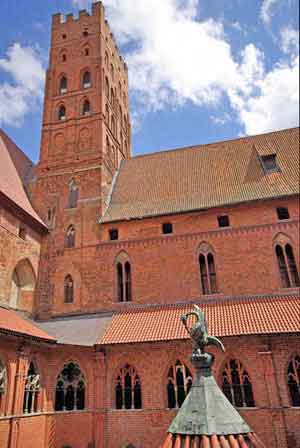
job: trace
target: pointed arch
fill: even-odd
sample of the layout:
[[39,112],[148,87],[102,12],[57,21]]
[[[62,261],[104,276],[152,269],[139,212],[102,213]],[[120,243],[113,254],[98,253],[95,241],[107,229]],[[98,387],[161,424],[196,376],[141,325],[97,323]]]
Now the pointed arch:
[[215,264],[215,255],[212,247],[206,242],[202,242],[198,249],[198,258],[200,273],[202,292],[205,295],[210,294],[214,294],[218,292],[217,281],[216,269]]
[[91,72],[89,70],[85,70],[83,73],[82,80],[82,87],[85,89],[90,88],[92,85],[92,79]]
[[192,385],[193,379],[192,375],[188,367],[179,360],[178,360],[169,368],[167,376],[167,391],[168,407],[169,409],[176,408],[180,408],[189,392]]
[[27,375],[25,381],[25,385],[23,405],[23,414],[30,414],[38,412],[38,399],[40,391],[40,375],[36,366],[34,362],[31,361],[28,368]]
[[4,398],[6,394],[7,388],[7,371],[4,363],[0,358],[0,416],[2,416],[3,415],[5,410],[4,409],[5,405],[4,402]]
[[298,355],[294,355],[296,356],[293,356],[288,365],[287,372],[287,382],[290,398],[290,402],[292,407],[300,407],[300,356]]
[[63,121],[66,120],[66,108],[64,104],[61,104],[58,108],[58,119],[59,121]]
[[75,247],[76,232],[75,227],[74,225],[70,225],[67,230],[65,237],[65,247],[67,248],[71,248]]
[[10,307],[16,309],[22,306],[22,302],[25,295],[33,302],[36,282],[36,276],[32,265],[29,259],[24,259],[18,262],[12,274],[11,284],[11,288],[9,304]]
[[90,115],[91,111],[91,105],[89,100],[87,99],[86,98],[83,102],[82,107],[82,115],[85,116]]
[[276,259],[281,286],[284,288],[300,287],[300,282],[299,273],[295,258],[294,253],[292,242],[288,236],[284,234],[280,233],[275,236],[273,243]]
[[67,93],[68,89],[68,83],[67,76],[64,74],[62,74],[59,79],[59,94],[62,95],[66,93]]
[[55,404],[55,411],[72,411],[81,410],[85,409],[86,391],[86,379],[79,365],[75,362],[71,361],[63,366],[61,371],[57,377],[56,383]]
[[223,368],[222,373],[222,388],[223,392],[232,405],[236,407],[255,407],[254,395],[253,394],[252,384],[248,372],[243,365],[239,359],[232,358],[227,360]]
[[117,298],[118,302],[127,302],[132,301],[132,269],[129,257],[125,252],[122,252],[117,256],[115,264],[116,266],[117,288]]
[[74,282],[72,276],[69,274],[65,277],[64,282],[64,302],[67,303],[73,303],[74,301]]
[[79,190],[78,186],[74,180],[72,180],[69,185],[69,193],[68,204],[68,208],[77,208],[78,203],[79,191]]
[[136,370],[132,365],[127,364],[120,369],[116,377],[115,384],[115,403],[116,409],[142,409],[142,400],[141,381],[139,376]]

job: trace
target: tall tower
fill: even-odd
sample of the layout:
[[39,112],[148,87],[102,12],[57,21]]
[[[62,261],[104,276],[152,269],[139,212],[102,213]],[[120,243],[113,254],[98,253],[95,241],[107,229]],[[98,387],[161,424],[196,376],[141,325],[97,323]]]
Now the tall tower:
[[[37,169],[36,181],[32,188],[35,207],[50,229],[50,233],[43,247],[38,294],[38,309],[42,312],[50,308],[58,295],[63,295],[63,290],[57,291],[56,282],[64,283],[58,272],[62,263],[72,271],[79,270],[85,248],[95,246],[99,241],[99,228],[97,221],[105,208],[105,202],[115,174],[122,159],[129,158],[131,154],[129,106],[128,108],[128,74],[126,65],[121,57],[113,36],[105,19],[102,2],[93,3],[91,15],[85,10],[80,11],[77,19],[71,14],[64,17],[60,14],[53,15],[52,22],[50,60],[46,78],[45,95],[40,157]],[[71,255],[66,249],[76,237],[76,252]],[[77,308],[80,303],[77,299]]]

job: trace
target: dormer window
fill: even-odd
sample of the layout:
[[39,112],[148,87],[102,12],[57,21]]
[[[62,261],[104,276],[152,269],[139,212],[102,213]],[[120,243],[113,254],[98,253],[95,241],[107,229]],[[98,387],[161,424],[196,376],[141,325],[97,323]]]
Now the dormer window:
[[261,160],[262,162],[263,168],[266,174],[277,172],[281,171],[280,170],[279,166],[278,166],[276,158],[276,154],[268,154],[270,155],[265,155],[261,156]]

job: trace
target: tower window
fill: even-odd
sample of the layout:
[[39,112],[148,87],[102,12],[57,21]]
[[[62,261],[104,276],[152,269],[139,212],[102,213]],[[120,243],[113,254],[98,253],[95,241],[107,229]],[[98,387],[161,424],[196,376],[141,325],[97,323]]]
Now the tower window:
[[220,228],[224,227],[228,227],[230,226],[230,222],[229,217],[228,215],[221,215],[223,216],[218,216],[218,223]]
[[79,192],[78,187],[74,181],[72,181],[69,186],[69,193],[68,204],[68,208],[75,208],[77,207]]
[[66,109],[64,105],[63,105],[59,107],[58,115],[58,119],[61,121],[67,120],[66,119]]
[[110,240],[118,240],[119,236],[118,231],[118,229],[110,229],[109,232],[109,236]]
[[89,48],[86,48],[85,51],[85,56],[89,56]]
[[60,80],[60,86],[59,90],[60,94],[65,94],[67,91],[67,79],[64,75]]
[[25,240],[26,238],[27,232],[25,227],[21,226],[19,229],[19,233],[18,235],[21,239]]
[[62,62],[66,62],[67,58],[66,54],[64,54],[66,53],[62,54]]
[[267,155],[261,156],[261,160],[262,162],[263,168],[266,174],[277,172],[281,171],[280,170],[276,160],[276,154],[269,154],[271,155]]
[[86,89],[91,87],[91,75],[89,71],[86,71],[83,76],[83,88]]
[[277,215],[279,220],[286,220],[290,218],[290,217],[289,213],[288,208],[284,207],[281,207],[277,208]]
[[84,116],[89,115],[91,111],[90,102],[87,100],[85,100],[83,104],[83,108],[82,113]]
[[173,224],[171,223],[163,223],[162,226],[162,233],[165,234],[169,234],[173,233]]
[[86,30],[83,31],[83,36],[86,37],[89,35],[88,31]]
[[66,33],[65,35],[64,33],[62,36],[62,40],[63,38],[65,40],[67,37]]

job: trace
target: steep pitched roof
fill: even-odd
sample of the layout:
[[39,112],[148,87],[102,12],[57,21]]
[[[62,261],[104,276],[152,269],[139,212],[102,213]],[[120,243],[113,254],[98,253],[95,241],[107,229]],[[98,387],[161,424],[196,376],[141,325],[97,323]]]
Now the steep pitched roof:
[[[260,334],[287,333],[300,332],[300,323],[299,319],[300,309],[300,300],[299,295],[281,295],[276,296],[258,296],[242,298],[233,298],[214,300],[210,300],[199,302],[199,306],[204,311],[209,325],[210,333],[219,337]],[[115,314],[103,337],[99,340],[99,344],[111,344],[182,340],[187,339],[187,333],[180,321],[181,315],[191,310],[193,304],[181,305],[159,305],[137,308]]]
[[39,328],[31,321],[21,316],[21,315],[14,311],[0,306],[0,333],[5,334],[26,337],[32,339],[39,340],[47,342],[55,343],[57,340]]
[[24,211],[32,218],[44,227],[46,227],[42,220],[34,210],[25,190],[25,186],[29,176],[33,168],[33,164],[28,158],[15,144],[1,129],[0,131],[0,192],[7,198],[14,203]]
[[[100,223],[108,222],[183,212],[239,203],[244,202],[299,194],[299,128],[294,128],[281,131],[211,144],[192,147],[140,156],[122,162],[111,196],[109,205]],[[277,161],[281,172],[265,175],[259,156],[276,153]]]

